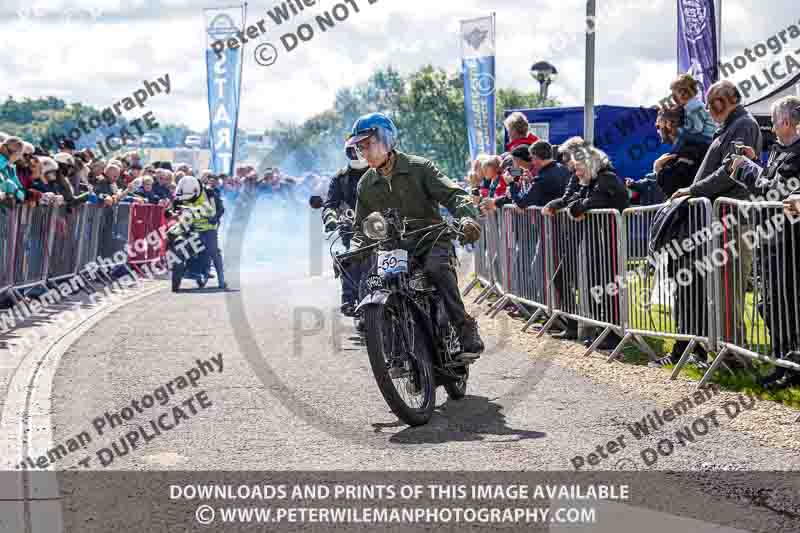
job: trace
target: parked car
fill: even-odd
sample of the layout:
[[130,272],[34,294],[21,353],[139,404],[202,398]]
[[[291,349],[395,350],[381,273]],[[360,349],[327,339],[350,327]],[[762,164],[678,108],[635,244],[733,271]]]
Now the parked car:
[[144,147],[150,146],[151,147],[155,147],[162,146],[164,143],[163,139],[160,134],[152,133],[147,133],[142,136],[141,141],[141,145]]
[[202,145],[202,138],[198,135],[189,135],[185,138],[184,145],[188,148],[200,148]]

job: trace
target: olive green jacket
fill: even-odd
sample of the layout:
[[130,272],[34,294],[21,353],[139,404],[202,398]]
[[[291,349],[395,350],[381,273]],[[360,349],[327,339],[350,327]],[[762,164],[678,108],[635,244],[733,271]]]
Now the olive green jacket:
[[[363,175],[358,184],[354,227],[355,231],[354,244],[363,246],[372,242],[362,233],[362,222],[370,213],[396,207],[402,217],[407,218],[406,232],[442,222],[439,205],[444,206],[455,219],[470,217],[477,221],[479,214],[468,193],[439,171],[432,162],[424,158],[395,151],[396,161],[392,174],[387,178],[371,168]],[[435,242],[437,247],[450,247],[450,239],[442,238],[436,239],[436,234],[426,237],[422,234],[403,247],[416,256],[424,255],[429,252]]]

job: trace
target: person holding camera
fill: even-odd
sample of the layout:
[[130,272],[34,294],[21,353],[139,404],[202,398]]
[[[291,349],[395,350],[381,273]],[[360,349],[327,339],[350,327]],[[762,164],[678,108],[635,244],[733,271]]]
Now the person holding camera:
[[[731,165],[735,175],[755,196],[771,201],[782,201],[785,214],[790,218],[777,228],[774,237],[759,239],[759,262],[762,272],[763,307],[760,312],[770,333],[772,356],[777,359],[787,359],[800,364],[800,333],[796,327],[800,316],[800,300],[797,289],[797,262],[800,255],[800,225],[795,223],[800,215],[800,96],[786,96],[775,101],[771,109],[773,129],[777,138],[765,169],[758,165],[756,153],[749,145],[741,149],[741,155],[736,156]],[[774,371],[762,380],[762,386],[773,388],[783,388],[800,383],[800,373],[777,366]],[[768,218],[774,216],[775,211],[755,211],[755,226],[764,226]]]
[[517,148],[511,154],[514,162],[513,167],[508,171],[508,175],[512,182],[510,186],[512,191],[510,196],[484,202],[487,208],[492,209],[513,203],[517,208],[524,209],[531,206],[543,207],[552,201],[561,197],[569,181],[571,173],[566,167],[554,159],[554,149],[547,141],[539,140],[529,147],[524,145]]
[[[345,146],[345,152],[348,158],[348,165],[340,169],[331,179],[328,189],[327,196],[323,204],[322,216],[325,232],[332,232],[338,229],[343,246],[349,251],[351,238],[353,234],[352,222],[346,215],[349,210],[353,217],[356,205],[357,188],[359,181],[369,168],[366,159],[360,158],[354,146]],[[345,275],[341,275],[342,290],[341,303],[341,311],[344,316],[354,316],[355,308],[357,303],[360,274],[358,266],[355,262]]]

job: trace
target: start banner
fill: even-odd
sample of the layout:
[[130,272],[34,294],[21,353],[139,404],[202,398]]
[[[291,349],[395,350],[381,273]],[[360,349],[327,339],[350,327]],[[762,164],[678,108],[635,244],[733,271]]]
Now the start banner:
[[223,173],[233,176],[233,170],[239,107],[240,89],[244,46],[233,49],[228,48],[218,53],[211,48],[211,43],[233,37],[244,28],[246,15],[244,6],[237,7],[205,9],[206,52],[209,116],[209,142],[211,149],[211,168],[215,174]]

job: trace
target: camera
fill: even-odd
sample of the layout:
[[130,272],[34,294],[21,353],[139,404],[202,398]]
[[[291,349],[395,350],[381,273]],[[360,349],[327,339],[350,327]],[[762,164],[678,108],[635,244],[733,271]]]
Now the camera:
[[509,174],[516,179],[520,178],[522,176],[523,172],[521,168],[515,167],[511,167],[513,168],[509,169]]
[[732,143],[733,147],[733,151],[735,155],[744,155],[744,150],[745,144],[741,141],[735,141]]

